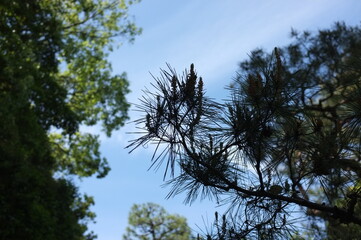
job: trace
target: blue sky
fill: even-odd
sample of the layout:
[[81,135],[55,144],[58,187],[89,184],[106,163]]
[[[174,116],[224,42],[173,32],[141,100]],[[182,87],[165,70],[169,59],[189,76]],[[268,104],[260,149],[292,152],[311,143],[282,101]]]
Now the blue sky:
[[[361,0],[305,0],[301,1],[291,0],[206,0],[145,0],[131,7],[130,14],[134,16],[137,25],[143,28],[143,34],[138,36],[133,44],[125,43],[108,57],[112,63],[114,73],[127,72],[132,92],[127,96],[130,103],[137,103],[145,87],[151,88],[149,83],[153,81],[150,73],[159,77],[160,68],[165,69],[167,62],[180,73],[193,62],[199,75],[203,78],[208,96],[221,100],[228,96],[223,87],[230,83],[235,74],[239,62],[246,59],[251,50],[260,47],[270,50],[277,46],[282,46],[290,42],[289,35],[291,29],[317,31],[317,29],[328,28],[336,21],[343,21],[351,25],[360,24]],[[136,130],[131,122],[108,138],[101,136],[102,142],[101,151],[110,163],[112,170],[105,179],[83,179],[79,184],[81,191],[95,197],[96,204],[93,208],[97,215],[96,223],[89,226],[95,232],[100,240],[110,240],[121,239],[127,225],[128,213],[133,203],[155,202],[165,207],[168,212],[177,213],[186,217],[191,228],[198,231],[197,225],[204,228],[204,222],[210,224],[217,204],[209,200],[197,201],[190,206],[183,204],[184,196],[180,195],[170,199],[164,199],[171,188],[163,187],[163,168],[156,172],[152,170],[148,171],[152,152],[151,146],[145,149],[140,148],[131,154],[125,148],[129,140],[138,137],[127,133]],[[137,119],[138,115],[133,106],[130,112],[131,121]],[[84,129],[92,133],[98,129]]]

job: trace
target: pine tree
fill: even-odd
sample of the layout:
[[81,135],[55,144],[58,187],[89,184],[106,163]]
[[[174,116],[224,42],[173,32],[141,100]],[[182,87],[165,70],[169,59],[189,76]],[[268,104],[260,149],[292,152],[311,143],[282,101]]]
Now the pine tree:
[[190,203],[198,197],[211,197],[230,207],[227,215],[215,223],[217,231],[206,239],[241,239],[247,237],[265,239],[290,238],[307,217],[317,217],[329,222],[329,227],[336,222],[361,226],[361,216],[359,211],[361,192],[360,186],[361,166],[360,162],[361,112],[361,31],[359,26],[351,27],[337,22],[331,29],[313,33],[292,31],[293,42],[286,47],[276,48],[269,54],[259,48],[250,54],[250,59],[241,63],[237,78],[228,88],[231,96],[224,103],[216,102],[205,96],[202,78],[198,78],[193,63],[183,76],[178,76],[174,70],[162,71],[161,77],[155,79],[156,91],[147,91],[138,107],[146,116],[136,121],[139,127],[145,131],[127,147],[133,149],[148,143],[156,143],[156,151],[152,165],[165,160],[171,178],[167,183],[173,187],[169,196],[187,192],[186,202]]
[[157,204],[153,203],[146,203],[144,204],[134,204],[129,214],[129,225],[126,229],[126,234],[122,235],[124,240],[191,240],[191,231],[187,224],[187,222],[185,218],[176,214],[169,214],[164,208]]

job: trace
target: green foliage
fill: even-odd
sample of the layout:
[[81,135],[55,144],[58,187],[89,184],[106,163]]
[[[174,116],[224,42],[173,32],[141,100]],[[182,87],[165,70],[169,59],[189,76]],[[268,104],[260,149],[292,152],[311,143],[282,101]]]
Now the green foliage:
[[[345,221],[340,221],[339,219],[335,219],[320,215],[325,219],[325,227],[328,240],[347,239],[354,240],[358,239],[361,233],[361,226],[357,224],[353,223],[349,223]],[[358,195],[361,189],[359,182],[354,186],[349,188],[346,194],[347,198],[341,199],[336,200],[335,204],[340,207],[347,207],[349,212],[356,215],[360,215],[361,211],[361,205],[358,199]]]
[[[277,239],[290,239],[295,231],[301,232],[296,223],[314,217],[328,221],[327,233],[331,236],[336,224],[342,232],[344,224],[351,224],[356,234],[361,224],[361,216],[358,209],[361,197],[359,183],[361,166],[360,162],[361,98],[361,30],[360,26],[350,27],[337,22],[332,28],[314,33],[302,33],[292,32],[293,42],[287,46],[267,53],[259,48],[250,54],[250,59],[241,63],[237,79],[229,86],[230,98],[223,103],[215,102],[205,96],[202,79],[198,78],[193,65],[181,77],[173,70],[163,71],[161,77],[156,79],[155,90],[147,91],[138,108],[144,112],[144,117],[136,121],[144,130],[144,134],[128,146],[133,149],[151,142],[157,144],[153,165],[165,160],[171,179],[167,182],[172,186],[171,195],[187,192],[186,202],[192,202],[199,196],[212,198],[229,206],[228,214],[214,225],[216,231],[207,235],[207,239],[240,239],[244,238]],[[306,213],[299,218],[291,213],[300,209]],[[160,144],[165,147],[157,154]],[[176,166],[180,171],[173,171]]]
[[[37,122],[37,118],[27,105],[18,109],[12,105],[12,111],[1,119],[1,126],[4,127],[1,132],[0,143],[0,194],[0,239],[85,239],[84,232],[87,230],[85,217],[75,215],[75,210],[81,212],[86,212],[90,209],[78,209],[73,204],[79,200],[77,189],[68,181],[64,179],[53,179],[52,172],[55,161],[51,156],[49,143],[45,132],[41,125]],[[92,239],[92,235],[90,232],[87,239]],[[2,105],[1,111],[7,106]],[[82,219],[84,223],[78,221]]]
[[129,3],[125,1],[82,1],[78,2],[70,1],[58,1],[54,6],[55,10],[60,13],[59,18],[63,20],[63,41],[66,45],[59,54],[59,59],[64,63],[64,69],[59,76],[59,82],[68,92],[68,102],[72,109],[81,119],[86,125],[94,125],[101,120],[107,135],[110,135],[113,130],[118,128],[125,122],[128,105],[124,97],[128,90],[128,84],[125,74],[121,75],[112,76],[110,63],[106,59],[108,52],[113,46],[112,38],[116,36],[126,37],[132,40],[137,33],[141,32],[127,18],[127,6]]
[[[114,77],[111,73],[111,66],[105,59],[113,44],[113,36],[131,40],[140,32],[132,22],[127,19],[127,10],[132,1],[60,0],[5,0],[0,2],[0,99],[1,103],[0,108],[0,239],[95,239],[93,233],[87,233],[87,222],[93,220],[95,216],[88,208],[95,203],[91,197],[81,196],[72,182],[68,179],[68,175],[104,177],[109,170],[106,160],[100,156],[98,136],[78,132],[80,125],[93,125],[101,123],[107,135],[122,125],[127,117],[128,104],[125,100],[125,95],[128,91],[128,84],[125,74]],[[59,171],[63,173],[62,178],[57,178]]]
[[[110,136],[112,132],[122,126],[127,118],[127,112],[129,105],[124,96],[129,92],[126,74],[116,75],[111,75],[111,65],[106,59],[114,44],[114,37],[126,39],[133,41],[135,36],[141,32],[128,17],[127,13],[128,7],[135,1],[103,1],[99,0],[85,1],[59,1],[52,2],[51,6],[55,12],[60,13],[56,16],[62,20],[62,39],[63,47],[57,56],[60,62],[61,70],[56,76],[57,82],[67,93],[66,97],[67,105],[78,118],[78,122],[84,125],[93,126],[101,123],[106,136]],[[84,163],[73,163],[65,166],[63,161],[59,163],[61,169],[65,170],[66,166],[70,166],[69,173],[80,173],[75,171],[72,165],[76,164],[86,166],[86,170],[78,175],[83,176],[88,176],[97,172],[98,177],[104,177],[110,169],[105,158],[100,158],[99,154],[95,154],[98,148],[95,144],[97,137],[88,135],[79,137],[83,133],[77,133],[78,137],[70,138],[66,137],[60,141],[70,148],[67,152],[73,160],[80,161],[84,159]],[[87,148],[93,152],[85,158],[80,158],[76,154],[79,148]],[[58,152],[64,145],[57,147],[53,147],[54,154],[62,155],[63,151]],[[59,141],[52,141],[53,145]]]
[[99,149],[100,145],[98,140],[98,136],[93,135],[89,134],[81,134],[78,132],[70,136],[67,140],[70,142],[66,141],[63,135],[59,134],[53,133],[49,135],[49,139],[52,147],[52,152],[54,159],[57,159],[57,170],[66,174],[74,174],[81,177],[86,177],[91,176],[96,173],[98,178],[102,178],[107,174],[110,169],[107,164],[107,159],[101,158]]
[[129,215],[129,226],[126,230],[126,233],[123,237],[124,240],[137,240],[135,239],[144,240],[187,240],[191,239],[191,233],[185,218],[178,215],[168,214],[164,208],[156,204],[152,203],[148,203],[139,205],[134,204]]

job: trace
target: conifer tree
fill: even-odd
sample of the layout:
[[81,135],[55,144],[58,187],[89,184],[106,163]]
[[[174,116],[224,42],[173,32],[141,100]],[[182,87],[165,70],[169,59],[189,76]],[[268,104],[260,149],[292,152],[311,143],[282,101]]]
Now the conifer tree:
[[144,204],[134,204],[129,214],[129,225],[126,229],[126,233],[123,237],[124,240],[191,240],[191,232],[189,227],[188,227],[186,219],[176,214],[169,214],[164,208],[157,204],[153,203],[146,203]]
[[215,231],[208,234],[207,239],[239,239],[257,237],[261,239],[289,239],[299,228],[300,222],[315,217],[324,221],[333,228],[342,224],[354,224],[358,229],[361,225],[360,201],[361,197],[360,181],[361,173],[360,145],[361,133],[361,26],[351,27],[337,22],[332,28],[314,33],[292,31],[293,43],[281,48],[276,47],[270,54],[260,49],[251,52],[249,59],[241,63],[237,79],[228,86],[230,97],[224,102],[216,102],[205,96],[203,80],[197,76],[193,63],[183,76],[179,76],[173,69],[161,72],[161,77],[155,79],[155,91],[147,91],[138,107],[145,115],[135,122],[144,132],[128,146],[132,149],[150,143],[157,144],[152,165],[165,161],[170,179],[167,183],[172,187],[169,197],[183,192],[187,193],[186,202],[191,203],[198,197],[211,197],[223,204],[228,204],[229,210],[225,216],[216,216]]

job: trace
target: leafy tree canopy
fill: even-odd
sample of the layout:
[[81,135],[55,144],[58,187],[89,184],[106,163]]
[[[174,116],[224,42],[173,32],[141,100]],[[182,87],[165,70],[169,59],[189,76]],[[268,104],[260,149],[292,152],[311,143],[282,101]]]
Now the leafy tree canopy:
[[[0,181],[0,239],[91,239],[95,236],[91,234],[85,235],[87,221],[94,218],[94,214],[89,211],[89,206],[93,204],[93,198],[79,195],[77,188],[65,177],[71,174],[81,176],[93,176],[104,177],[109,170],[106,160],[100,156],[97,136],[79,132],[79,126],[101,124],[107,136],[122,125],[127,117],[128,104],[124,98],[129,89],[126,75],[112,75],[110,65],[106,58],[113,45],[113,37],[132,40],[140,31],[127,16],[128,7],[135,1],[65,0],[5,0],[0,2],[0,103]],[[54,174],[63,172],[64,178],[54,178]]]
[[[193,64],[183,76],[178,76],[175,70],[163,71],[161,77],[155,79],[156,91],[147,91],[138,107],[145,116],[135,122],[144,130],[144,134],[128,146],[133,149],[151,142],[156,142],[159,153],[154,156],[154,162],[166,161],[171,178],[168,182],[172,187],[170,196],[183,192],[187,193],[186,202],[192,202],[198,197],[210,197],[230,206],[227,216],[217,221],[215,234],[209,233],[207,239],[237,239],[257,237],[261,239],[289,239],[298,228],[300,220],[308,216],[319,217],[332,224],[348,224],[361,225],[361,216],[359,210],[361,195],[360,185],[361,167],[360,161],[361,115],[361,30],[359,26],[351,27],[337,22],[332,28],[314,33],[292,31],[293,42],[286,47],[275,48],[270,54],[259,48],[250,54],[250,59],[241,63],[237,79],[228,86],[230,97],[224,103],[216,102],[205,96],[202,78],[198,77]],[[181,170],[174,175],[176,166]],[[301,208],[301,213],[291,214]]]
[[178,215],[172,214],[168,214],[164,208],[156,204],[152,203],[147,203],[145,204],[134,204],[129,214],[129,226],[126,230],[126,234],[123,236],[123,240],[187,240],[191,239],[191,232],[188,226],[185,218]]

